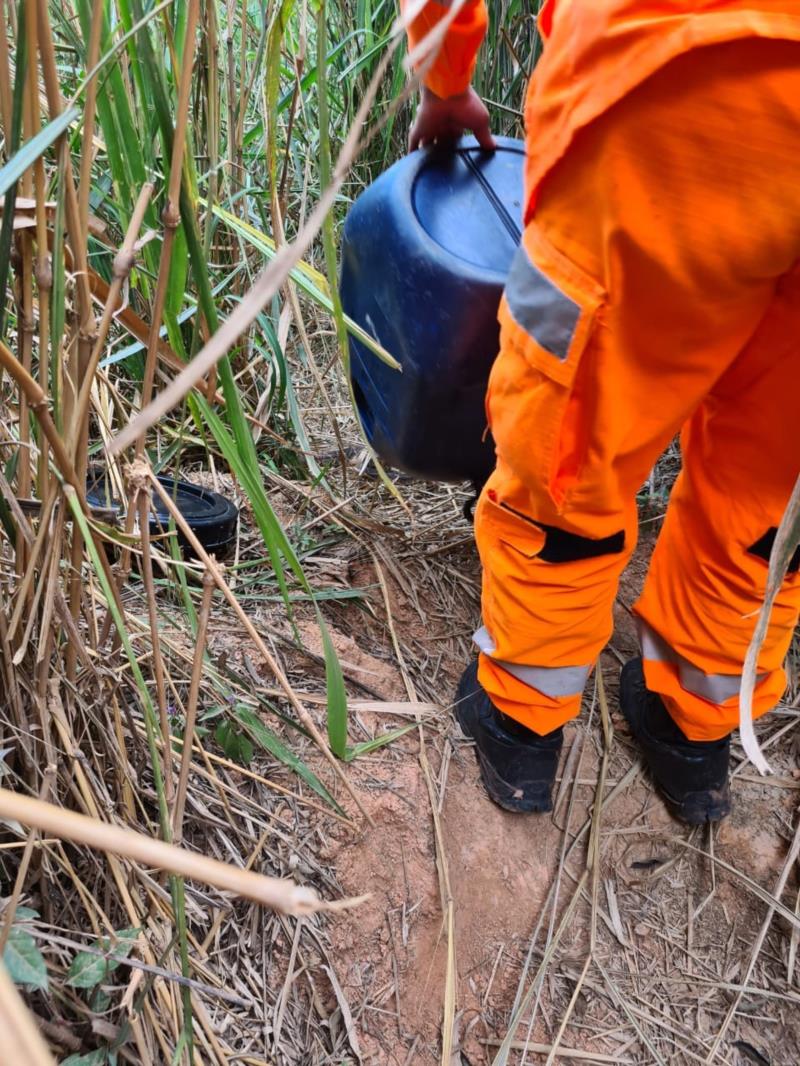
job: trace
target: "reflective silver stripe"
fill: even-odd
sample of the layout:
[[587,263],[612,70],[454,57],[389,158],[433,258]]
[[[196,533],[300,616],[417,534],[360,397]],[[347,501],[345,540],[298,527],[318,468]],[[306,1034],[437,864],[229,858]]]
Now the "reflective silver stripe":
[[473,641],[484,654],[491,656],[497,649],[487,628],[484,626],[473,634]]
[[[637,619],[643,657],[652,661],[667,662],[674,664],[677,668],[679,681],[684,690],[716,704],[722,703],[739,694],[741,683],[741,674],[707,674],[673,650],[667,642],[641,619]],[[765,675],[758,675],[760,680]]]
[[[545,667],[522,665],[493,658],[493,662],[528,686],[551,698],[581,695],[592,666]],[[481,651],[490,656],[495,650],[495,646],[487,629],[483,626],[472,638]]]
[[509,663],[501,660],[493,659],[494,662],[526,685],[549,697],[563,697],[581,695],[583,691],[591,669],[590,666],[552,668],[528,666]]
[[652,661],[669,662],[678,662],[678,657],[667,643],[641,618],[636,618],[640,644],[644,658]]
[[515,254],[506,284],[505,295],[511,313],[515,321],[543,348],[562,361],[566,360],[582,309],[531,262],[524,246],[520,246]]
[[681,685],[684,689],[709,701],[718,704],[738,695],[741,685],[741,675],[706,674],[685,660],[680,660],[677,665]]

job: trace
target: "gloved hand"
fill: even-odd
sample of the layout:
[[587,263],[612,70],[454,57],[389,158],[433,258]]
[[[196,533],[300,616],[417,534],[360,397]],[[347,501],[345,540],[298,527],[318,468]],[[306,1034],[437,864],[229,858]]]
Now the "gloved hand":
[[473,133],[483,149],[494,150],[496,146],[490,128],[488,111],[476,91],[471,87],[461,94],[442,99],[423,85],[420,106],[409,136],[409,151],[436,142],[455,142],[467,129]]

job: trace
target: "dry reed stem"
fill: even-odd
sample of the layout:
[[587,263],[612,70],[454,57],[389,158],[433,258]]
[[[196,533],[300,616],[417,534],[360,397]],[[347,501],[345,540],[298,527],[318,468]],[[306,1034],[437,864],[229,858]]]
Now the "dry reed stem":
[[[37,830],[31,829],[25,844],[24,852],[19,865],[11,895],[3,911],[2,927],[0,927],[0,959],[2,958],[21,897],[34,847],[37,839]],[[49,795],[55,779],[56,769],[54,765],[48,765],[44,772],[39,793],[40,800],[45,801]]]
[[41,1036],[32,1016],[10,978],[4,966],[0,962],[0,1032],[2,1036],[4,1061],[15,1066],[55,1066],[55,1062]]
[[142,578],[147,604],[151,649],[157,701],[162,738],[162,754],[164,773],[165,802],[168,806],[172,801],[174,794],[174,783],[172,749],[168,739],[170,734],[165,687],[165,678],[164,664],[158,628],[158,619],[156,595],[153,576],[149,522],[151,501],[148,481],[144,481],[134,485],[132,492],[137,504],[130,509],[135,513],[138,505],[139,530],[141,539],[142,561]]
[[155,187],[147,182],[141,189],[122,244],[114,260],[112,283],[109,287],[100,323],[97,328],[89,358],[76,403],[76,411],[68,443],[70,449],[74,448],[79,436],[87,424],[91,391],[97,368],[104,350],[108,333],[123,287],[135,263],[135,256],[140,244],[138,236]]
[[[183,162],[189,114],[189,103],[199,5],[198,0],[189,0],[183,47],[183,60],[180,73],[176,123],[172,147],[167,198],[162,216],[165,232],[161,250],[157,285],[151,318],[142,388],[142,407],[151,401],[161,324],[165,307],[174,240],[180,220],[179,202]],[[137,458],[142,458],[146,434],[142,433],[136,441],[135,452]]]
[[766,589],[744,662],[739,700],[739,724],[740,740],[747,756],[762,775],[771,771],[755,735],[753,725],[753,697],[758,678],[758,659],[763,644],[766,639],[773,607],[784,580],[800,525],[800,474],[798,476],[778,528],[770,554]]
[[191,852],[127,828],[117,826],[5,789],[0,789],[0,818],[14,820],[55,836],[183,877],[203,882],[219,889],[253,901],[283,914],[304,915],[322,911],[336,911],[359,904],[365,897],[329,902],[321,900],[313,889],[285,880],[255,873]]
[[[610,1064],[610,1066],[633,1066],[633,1059],[621,1059],[617,1056],[604,1054],[559,1046],[557,1050],[558,1057],[565,1059],[593,1064]],[[549,1055],[555,1046],[531,1041],[514,1040],[508,1046],[512,1050],[529,1051],[534,1054],[541,1055]],[[485,1040],[487,1046],[498,1046],[500,1042],[496,1040]]]
[[[203,593],[198,624],[194,658],[186,714],[181,753],[181,765],[173,813],[173,837],[176,844],[182,841],[185,802],[191,763],[191,757],[194,740],[198,697],[203,668],[214,583],[212,575],[206,570],[203,577]],[[164,750],[170,749],[169,732],[164,737]]]
[[742,989],[738,992],[732,1002],[705,1061],[712,1063],[739,1007],[763,946],[768,931],[776,912],[778,903],[785,889],[787,881],[795,866],[800,855],[800,816],[798,816],[793,839],[775,888],[773,901],[769,907],[753,947],[748,965],[741,981]]
[[110,448],[112,456],[126,449],[186,396],[232,347],[289,277],[290,272],[315,239],[362,145],[360,135],[378,91],[379,86],[400,39],[396,37],[382,58],[371,80],[341,151],[328,188],[323,191],[315,207],[300,228],[295,240],[278,251],[273,260],[259,276],[228,318],[180,374],[116,436]]
[[[79,217],[81,228],[85,231],[88,227],[94,140],[94,131],[98,83],[96,78],[90,78],[87,85],[83,121],[83,134],[78,191],[79,201]],[[90,35],[86,61],[87,70],[93,70],[99,57],[101,32],[104,18],[104,7],[103,0],[93,0],[90,28]]]
[[[75,182],[71,166],[67,166],[64,171],[66,214],[66,226],[75,262],[74,278],[78,297],[77,301],[80,320],[80,329],[87,338],[94,334],[94,324],[88,274],[87,240],[81,226],[81,219]],[[41,68],[51,121],[63,112],[63,104],[47,5],[47,0],[38,0],[37,5]],[[63,142],[62,137],[57,144]]]
[[145,468],[151,481],[178,527],[186,538],[197,556],[201,560],[264,658],[302,724],[307,730],[368,823],[374,825],[372,818],[364,807],[348,779],[310,715],[302,705],[281,668],[226,582],[218,565],[208,554],[200,543],[174,502],[149,469]]

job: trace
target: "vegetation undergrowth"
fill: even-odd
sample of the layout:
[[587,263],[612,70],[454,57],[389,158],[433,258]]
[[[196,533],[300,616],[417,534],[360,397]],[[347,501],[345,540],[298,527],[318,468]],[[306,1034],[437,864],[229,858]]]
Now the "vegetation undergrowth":
[[[270,788],[296,811],[319,805],[337,819],[360,817],[343,765],[401,734],[403,729],[356,741],[348,731],[348,692],[324,616],[326,601],[361,593],[315,587],[303,566],[321,547],[369,528],[369,515],[350,486],[364,450],[348,407],[345,322],[336,298],[336,238],[346,208],[358,191],[403,152],[408,127],[407,82],[393,4],[167,0],[23,0],[0,7],[1,224],[0,235],[0,768],[4,788],[115,828],[124,827],[270,874],[286,871],[264,850],[264,815],[249,787]],[[61,1060],[73,1066],[119,1062],[222,1062],[240,1049],[240,1029],[218,1025],[211,1008],[232,998],[203,926],[208,907],[215,915],[214,936],[237,922],[231,903],[192,888],[168,858],[145,864],[124,850],[91,850],[64,818],[57,833],[18,820],[0,798],[1,957]],[[522,88],[538,49],[534,18],[520,0],[491,0],[493,49],[476,82],[493,111],[498,132],[520,133]],[[158,477],[187,478],[230,495],[241,508],[235,546],[224,561],[195,548]],[[222,358],[169,413],[116,454],[112,440],[215,335],[225,342]],[[293,685],[275,648],[302,648],[301,620],[320,629],[325,694]],[[0,983],[0,1012],[31,1061],[51,1061],[26,1028],[13,989]],[[226,324],[250,298],[267,263],[278,279],[243,331],[225,333]],[[332,201],[324,224],[284,271],[288,250],[326,195]],[[209,632],[227,627],[248,656],[219,654]],[[289,485],[299,501],[295,517],[274,504]],[[320,455],[314,431],[323,423],[337,445]],[[279,895],[278,911],[318,905]]]

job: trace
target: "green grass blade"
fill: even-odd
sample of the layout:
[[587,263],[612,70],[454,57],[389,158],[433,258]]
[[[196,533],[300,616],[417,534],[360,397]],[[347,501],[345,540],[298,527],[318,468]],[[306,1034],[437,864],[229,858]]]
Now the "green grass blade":
[[71,123],[79,117],[79,110],[73,107],[66,110],[41,129],[38,134],[25,143],[0,170],[0,196],[4,195],[48,148],[52,145],[55,140],[64,133]]
[[255,742],[295,772],[318,795],[338,813],[345,813],[317,776],[302,760],[298,758],[264,722],[258,714],[245,706],[240,705],[233,709],[234,716]]
[[327,691],[327,727],[330,746],[335,755],[341,759],[347,759],[347,700],[342,671],[329,633],[317,608],[317,614],[321,631],[325,663]]
[[405,735],[410,731],[416,728],[414,723],[401,727],[373,739],[348,748],[346,758],[348,762],[352,761],[361,756],[372,752],[386,746]]
[[[316,303],[330,314],[334,314],[334,302],[331,298],[327,279],[322,274],[301,260],[290,272],[290,276],[300,289]],[[273,259],[277,253],[275,244],[271,237],[216,204],[212,209],[214,215],[245,239],[268,259]],[[346,330],[369,349],[382,361],[395,370],[402,371],[401,365],[382,345],[357,323],[341,312]],[[203,206],[207,206],[201,198],[198,203]]]
[[[16,152],[21,139],[22,123],[22,112],[27,65],[27,38],[24,0],[19,0],[17,16],[18,24],[15,76],[12,105],[12,123],[9,142],[6,148],[6,155]],[[13,223],[16,189],[13,185],[8,191],[5,199],[2,226],[0,233],[0,338],[4,337],[6,308],[6,298],[11,246],[13,235]]]

